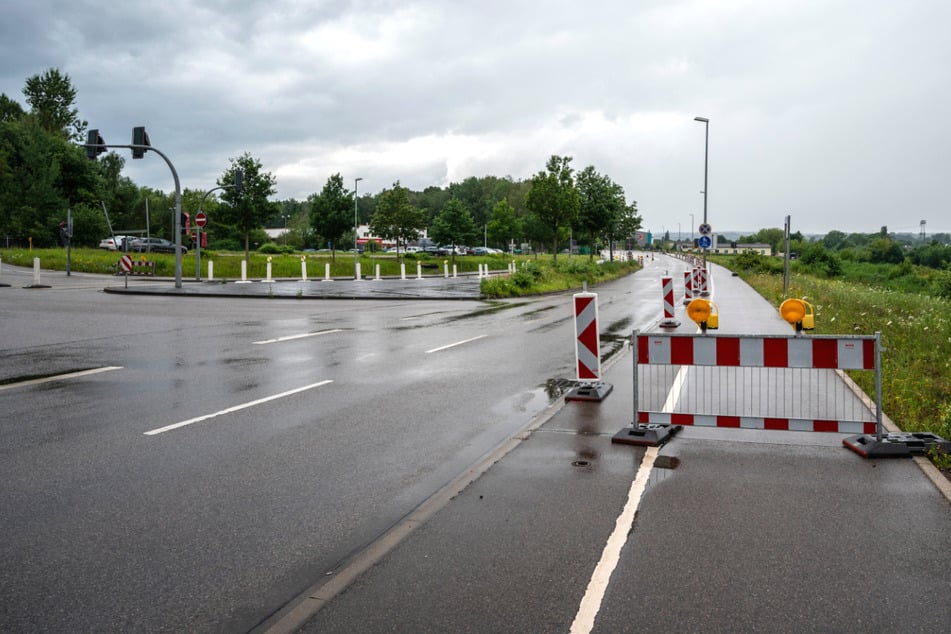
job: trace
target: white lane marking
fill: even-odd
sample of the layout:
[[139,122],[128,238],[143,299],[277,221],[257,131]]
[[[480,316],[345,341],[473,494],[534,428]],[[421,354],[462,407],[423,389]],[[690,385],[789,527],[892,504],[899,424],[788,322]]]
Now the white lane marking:
[[425,354],[428,354],[444,350],[478,340],[488,336],[484,334],[472,338],[453,343],[443,346],[429,350],[425,351]]
[[68,379],[76,378],[93,375],[105,372],[122,369],[122,366],[108,366],[106,367],[98,368],[74,372],[48,377],[34,379],[8,384],[0,385],[0,391],[21,387]]
[[343,329],[332,329],[328,330],[320,331],[287,336],[273,339],[252,342],[252,345],[262,345],[282,342],[318,336],[340,332],[343,332]]
[[213,413],[201,416],[159,428],[144,432],[145,435],[155,435],[197,423],[265,403],[274,400],[292,395],[322,386],[333,382],[331,379],[319,382],[253,401],[235,406]]
[[629,492],[628,499],[621,515],[617,518],[614,531],[608,539],[599,561],[590,580],[585,594],[570,630],[571,634],[587,634],[592,631],[595,619],[600,609],[609,581],[617,565],[628,535],[631,530],[639,502],[646,488],[653,465],[658,453],[658,447],[649,447],[646,452]]

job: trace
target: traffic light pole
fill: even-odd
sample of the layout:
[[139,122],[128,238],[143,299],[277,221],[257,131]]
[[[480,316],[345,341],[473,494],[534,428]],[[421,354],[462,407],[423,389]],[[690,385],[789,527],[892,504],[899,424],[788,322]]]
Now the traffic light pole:
[[92,159],[98,153],[108,148],[127,148],[132,149],[134,153],[139,152],[152,151],[161,156],[168,166],[174,179],[175,191],[175,288],[182,288],[182,264],[181,241],[181,189],[178,174],[172,162],[163,152],[148,144],[121,144],[87,143],[82,145],[87,149],[87,155],[91,149],[94,153]]

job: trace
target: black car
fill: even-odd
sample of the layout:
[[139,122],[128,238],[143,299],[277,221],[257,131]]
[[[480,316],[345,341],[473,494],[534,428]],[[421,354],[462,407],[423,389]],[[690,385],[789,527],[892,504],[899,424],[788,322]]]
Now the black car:
[[[138,252],[171,253],[175,253],[175,244],[167,240],[158,238],[139,238],[132,241],[128,248],[132,251]],[[181,245],[181,254],[187,253],[187,248]]]

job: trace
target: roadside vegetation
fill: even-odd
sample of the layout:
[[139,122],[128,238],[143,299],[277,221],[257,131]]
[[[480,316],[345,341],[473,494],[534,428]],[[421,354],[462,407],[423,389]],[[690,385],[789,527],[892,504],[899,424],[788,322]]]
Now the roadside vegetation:
[[[883,411],[906,432],[927,431],[951,440],[951,269],[951,247],[931,243],[912,249],[895,248],[880,240],[877,251],[896,261],[883,261],[867,248],[846,247],[848,251],[826,249],[820,242],[806,246],[800,259],[791,261],[788,297],[802,297],[814,305],[816,313],[816,334],[864,334],[881,333],[882,349]],[[747,253],[736,256],[712,256],[712,260],[735,271],[777,307],[783,300],[783,259]],[[867,372],[854,372],[852,377],[867,394],[875,394],[874,376]],[[951,466],[948,456],[933,451],[932,460],[939,466]]]
[[482,294],[490,298],[516,297],[581,289],[584,283],[593,285],[632,273],[640,268],[636,262],[607,262],[599,263],[591,261],[586,257],[563,257],[557,261],[549,257],[538,259],[530,257],[523,257],[516,260],[516,270],[512,275],[495,277],[484,279],[481,284]]

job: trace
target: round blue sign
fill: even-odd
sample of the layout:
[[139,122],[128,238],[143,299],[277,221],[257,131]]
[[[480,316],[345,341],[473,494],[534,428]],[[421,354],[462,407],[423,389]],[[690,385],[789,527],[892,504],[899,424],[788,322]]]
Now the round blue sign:
[[708,236],[701,236],[698,240],[698,246],[703,249],[709,249],[712,244],[711,238]]

